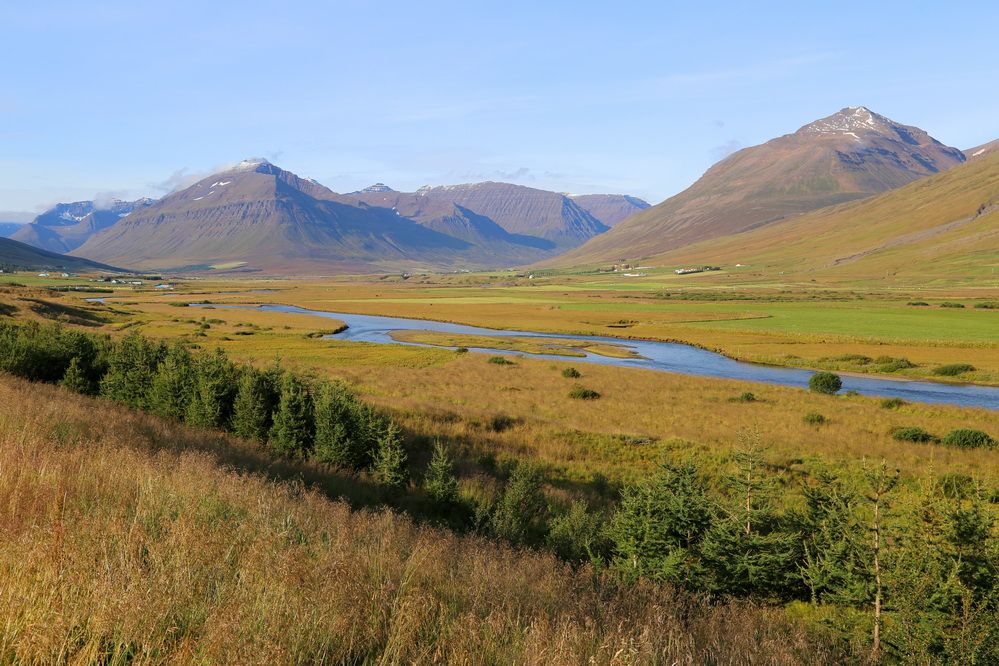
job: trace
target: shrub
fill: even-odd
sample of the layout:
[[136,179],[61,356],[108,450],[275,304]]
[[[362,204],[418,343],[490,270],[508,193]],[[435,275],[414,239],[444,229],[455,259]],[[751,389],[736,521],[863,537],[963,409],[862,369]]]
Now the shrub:
[[501,356],[493,356],[488,359],[488,362],[493,364],[500,365],[513,365],[515,363]]
[[932,370],[933,374],[941,376],[956,376],[976,370],[973,365],[957,363],[940,366]]
[[759,399],[751,392],[745,392],[737,396],[729,398],[729,402],[742,402],[746,403],[755,402]]
[[997,442],[985,432],[978,430],[964,428],[960,428],[951,431],[941,441],[942,445],[964,448],[996,448]]
[[434,445],[433,454],[424,478],[424,489],[429,497],[438,503],[446,505],[455,502],[458,497],[458,482],[454,472],[454,466],[445,446],[438,440]]
[[815,412],[810,412],[805,414],[803,418],[803,423],[810,425],[820,425],[824,424],[828,421],[822,414]]
[[907,405],[906,401],[899,398],[887,398],[880,401],[881,408],[886,409],[895,409],[902,406]]
[[566,378],[580,378],[581,374],[575,367],[569,367],[562,370],[562,376]]
[[862,365],[866,365],[872,361],[871,357],[858,354],[846,354],[842,355],[821,358],[820,361],[843,362],[854,363]]
[[898,358],[889,356],[880,356],[875,359],[874,363],[880,366],[879,370],[883,372],[893,372],[902,369],[908,369],[916,367],[913,363],[906,358],[902,357]]
[[999,302],[979,302],[974,305],[974,308],[979,309],[999,309]]
[[809,387],[811,391],[828,395],[832,395],[838,392],[842,387],[842,380],[835,374],[828,372],[819,372],[812,375],[809,381]]
[[600,393],[594,390],[577,385],[568,393],[569,397],[573,399],[588,400],[597,399],[601,397]]
[[908,302],[907,305],[911,306],[924,307],[928,307],[929,303],[922,301],[915,301],[911,302]]
[[376,483],[387,488],[399,488],[405,485],[409,477],[407,466],[408,457],[402,443],[400,432],[394,424],[390,424],[378,441],[373,457],[371,469],[371,476]]
[[461,347],[457,347],[455,351],[459,354],[465,354],[469,352],[469,348],[463,346]]
[[891,433],[893,438],[898,441],[918,442],[922,443],[934,441],[936,438],[931,434],[919,427],[900,427],[892,430]]
[[955,302],[943,302],[939,304],[941,308],[965,308],[964,304]]

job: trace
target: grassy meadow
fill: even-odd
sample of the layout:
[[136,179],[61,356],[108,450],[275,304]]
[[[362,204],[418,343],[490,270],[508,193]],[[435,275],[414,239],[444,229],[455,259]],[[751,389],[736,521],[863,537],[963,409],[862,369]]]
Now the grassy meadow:
[[[223,306],[281,303],[310,309],[434,319],[496,328],[688,342],[749,361],[839,371],[999,385],[998,310],[987,307],[999,294],[979,289],[874,291],[830,285],[725,283],[724,276],[650,274],[648,284],[609,273],[534,275],[508,273],[286,280],[177,280],[172,291],[116,285],[110,293],[55,291],[84,281],[4,276],[0,283],[0,321],[54,323],[120,340],[135,332],[154,340],[184,340],[196,354],[220,348],[235,362],[294,370],[315,383],[337,378],[400,426],[411,468],[427,470],[437,442],[451,452],[465,516],[457,523],[433,513],[416,477],[389,496],[366,471],[348,473],[312,460],[282,456],[217,431],[189,428],[101,400],[9,378],[0,378],[0,506],[10,507],[0,525],[8,538],[0,557],[8,584],[0,595],[0,659],[17,662],[192,663],[302,662],[333,663],[842,663],[867,661],[868,614],[860,606],[702,596],[643,579],[623,587],[603,555],[568,564],[549,554],[546,540],[500,543],[480,525],[477,510],[494,510],[520,463],[540,469],[546,520],[566,515],[580,502],[602,520],[615,511],[625,493],[669,465],[695,464],[713,490],[726,498],[742,452],[751,445],[772,482],[773,510],[788,522],[808,507],[807,488],[832,470],[859,484],[881,460],[900,474],[892,510],[899,541],[928,528],[913,520],[939,503],[981,499],[993,519],[999,491],[999,450],[941,445],[940,439],[963,428],[999,437],[999,411],[814,393],[780,386],[580,363],[576,343],[560,345],[561,361],[519,356],[497,364],[489,354],[444,348],[486,346],[546,354],[555,340],[401,332],[398,339],[442,346],[384,345],[324,338],[344,325],[334,318]],[[932,661],[931,639],[915,639],[912,653],[896,647],[891,659]],[[892,637],[915,635],[900,610],[885,628]],[[953,376],[935,374],[936,368],[959,362],[974,368]],[[989,648],[947,645],[948,654],[985,654]],[[610,345],[586,351],[620,355],[624,349]],[[899,440],[900,429],[927,435]]]

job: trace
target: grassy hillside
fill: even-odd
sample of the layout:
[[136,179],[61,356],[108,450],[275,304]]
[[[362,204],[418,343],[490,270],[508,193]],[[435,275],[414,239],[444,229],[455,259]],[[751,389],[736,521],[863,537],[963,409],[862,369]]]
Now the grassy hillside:
[[984,286],[999,285],[999,155],[991,155],[865,201],[832,207],[748,232],[709,241],[654,257],[653,262],[671,265],[706,263],[721,264],[746,280],[756,280],[777,274],[829,281],[887,281],[906,285],[963,282]]
[[32,270],[57,270],[80,271],[118,270],[108,265],[78,257],[73,257],[44,250],[7,238],[0,238],[0,266],[7,269]]
[[[842,661],[846,658],[787,619],[783,612],[736,604],[709,606],[667,590],[639,585],[624,592],[585,568],[575,571],[551,557],[415,524],[392,512],[355,511],[329,495],[337,480],[329,473],[292,462],[277,462],[238,441],[178,426],[101,401],[71,396],[60,389],[1,378],[0,391],[0,529],[5,547],[0,548],[0,659],[6,663],[433,663],[808,663]],[[21,398],[28,390],[35,398],[30,405]],[[302,485],[302,474],[316,485]]]

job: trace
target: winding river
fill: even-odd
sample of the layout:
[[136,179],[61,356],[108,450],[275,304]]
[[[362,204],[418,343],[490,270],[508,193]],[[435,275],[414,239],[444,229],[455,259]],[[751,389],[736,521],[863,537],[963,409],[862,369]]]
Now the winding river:
[[[584,357],[571,357],[486,348],[471,349],[502,355],[513,355],[580,363],[590,363],[656,370],[684,374],[759,382],[806,388],[812,372],[800,369],[768,366],[737,361],[722,355],[685,344],[649,341],[629,340],[611,337],[558,334],[493,329],[428,320],[320,311],[285,305],[260,305],[255,307],[265,311],[311,315],[340,320],[349,325],[346,330],[330,337],[335,339],[386,344],[404,344],[427,346],[420,343],[395,341],[391,335],[393,331],[416,330],[455,334],[569,339],[613,344],[636,351],[640,358],[616,358],[589,353]],[[899,379],[881,379],[876,377],[843,375],[843,390],[872,396],[901,398],[905,400],[999,410],[999,388],[966,384],[949,384]],[[246,308],[255,306],[235,306],[213,305],[217,308],[225,307]]]

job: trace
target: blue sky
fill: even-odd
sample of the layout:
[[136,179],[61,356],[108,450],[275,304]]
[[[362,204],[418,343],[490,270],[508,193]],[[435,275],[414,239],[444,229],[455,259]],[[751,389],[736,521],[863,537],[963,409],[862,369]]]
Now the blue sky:
[[767,140],[849,105],[864,105],[904,123],[919,125],[945,143],[964,149],[999,137],[999,50],[994,47],[999,4],[991,2],[926,3],[941,8],[923,9],[910,2],[812,3],[539,2],[226,2],[70,2],[0,3],[0,37],[7,53],[0,71],[0,210],[35,210],[50,203],[102,195],[159,196],[185,178],[251,156],[259,156],[343,192],[381,180],[397,189],[490,179],[571,192],[627,192],[657,202],[685,188],[728,151]]

